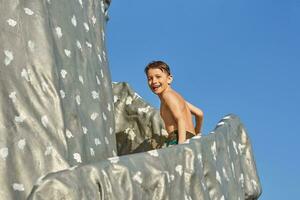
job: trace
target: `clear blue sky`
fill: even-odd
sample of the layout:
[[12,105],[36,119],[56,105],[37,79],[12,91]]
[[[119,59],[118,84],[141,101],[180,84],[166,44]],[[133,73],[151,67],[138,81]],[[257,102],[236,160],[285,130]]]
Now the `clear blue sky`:
[[260,199],[265,200],[299,199],[300,179],[299,169],[300,165],[300,127],[300,0],[294,0],[192,0],[188,1],[176,0],[113,0],[109,10],[110,19],[107,25],[107,46],[111,72],[113,81],[126,81],[148,102],[158,109],[159,101],[148,89],[143,69],[149,61],[161,59],[167,62],[170,66],[174,74],[173,88],[183,95],[186,99],[201,108],[205,114],[203,133],[208,134],[223,116],[230,113],[234,113],[240,117],[247,129],[251,139],[260,178],[263,189],[263,193]]

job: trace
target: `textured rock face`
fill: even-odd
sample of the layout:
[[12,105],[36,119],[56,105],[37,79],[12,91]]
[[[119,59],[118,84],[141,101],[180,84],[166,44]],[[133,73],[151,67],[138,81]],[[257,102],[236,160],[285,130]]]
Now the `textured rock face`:
[[[195,200],[222,199],[245,199],[249,200],[258,199],[261,192],[261,188],[255,165],[250,142],[245,129],[239,119],[233,115],[228,115],[221,120],[213,132],[206,136],[193,138],[186,144],[117,157],[112,157],[97,163],[73,168],[60,172],[51,174],[46,177],[34,188],[29,199],[61,199],[65,198],[74,199],[127,199],[191,199]],[[130,89],[126,83],[114,84],[115,107],[122,110],[123,116],[116,110],[117,122],[116,130],[128,136],[120,138],[119,144],[129,140],[123,138],[132,138],[134,134],[139,139],[135,140],[130,139],[131,145],[124,144],[124,148],[120,145],[119,149],[132,153],[139,146],[155,136],[164,137],[155,132],[146,132],[144,139],[141,133],[147,127],[160,127],[156,129],[161,131],[161,122],[157,115],[153,114],[145,115],[140,112],[142,120],[136,116],[139,108],[144,109],[146,104]],[[121,130],[136,123],[141,123],[140,128],[135,128],[135,134]],[[156,146],[161,146],[161,142],[155,142]],[[144,148],[149,150],[155,146]],[[151,112],[157,112],[150,107]],[[153,120],[157,125],[152,124]]]
[[[0,1],[0,92],[0,199],[87,199],[243,199],[257,199],[261,191],[249,140],[243,126],[236,116],[228,116],[221,121],[213,133],[201,138],[194,138],[187,144],[164,148],[165,132],[158,112],[146,103],[125,83],[115,84],[112,90],[105,48],[105,24],[109,0],[71,0],[21,1]],[[115,98],[115,118],[112,91]],[[125,156],[116,157],[118,148],[118,154]],[[116,145],[115,136],[118,141]]]
[[130,87],[127,83],[113,83],[113,88],[115,111],[115,116],[116,132],[118,155],[123,155],[133,153],[142,152],[163,147],[167,134],[160,116],[159,112],[147,103],[133,90]]
[[38,178],[50,172],[62,170],[78,164],[84,164],[98,161],[117,154],[114,132],[114,121],[111,83],[104,42],[107,1],[99,0],[68,0],[22,1],[10,0],[0,2],[0,93],[0,199],[24,199],[28,195]]

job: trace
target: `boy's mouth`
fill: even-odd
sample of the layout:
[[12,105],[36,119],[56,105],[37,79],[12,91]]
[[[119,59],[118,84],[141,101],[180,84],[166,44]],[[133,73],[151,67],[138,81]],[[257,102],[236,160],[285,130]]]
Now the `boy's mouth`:
[[157,90],[160,86],[161,88],[161,84],[157,84],[159,85],[154,85],[152,86],[152,90]]

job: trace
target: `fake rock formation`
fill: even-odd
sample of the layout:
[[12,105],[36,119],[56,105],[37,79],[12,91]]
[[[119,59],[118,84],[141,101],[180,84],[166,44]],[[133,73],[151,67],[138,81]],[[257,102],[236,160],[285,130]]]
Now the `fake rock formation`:
[[0,63],[0,199],[135,199],[258,199],[261,189],[255,166],[250,143],[243,125],[236,116],[231,115],[224,118],[218,125],[214,132],[201,138],[194,138],[187,144],[164,148],[166,133],[157,111],[144,101],[126,84],[116,84],[112,88],[105,47],[105,28],[109,0],[67,0],[23,1],[12,0],[0,2]]

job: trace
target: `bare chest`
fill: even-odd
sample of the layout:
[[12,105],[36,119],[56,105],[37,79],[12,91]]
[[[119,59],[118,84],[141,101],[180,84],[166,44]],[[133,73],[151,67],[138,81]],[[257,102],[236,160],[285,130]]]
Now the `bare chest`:
[[166,105],[162,104],[160,108],[160,114],[162,118],[165,123],[166,127],[167,126],[174,123],[174,118],[170,110]]

